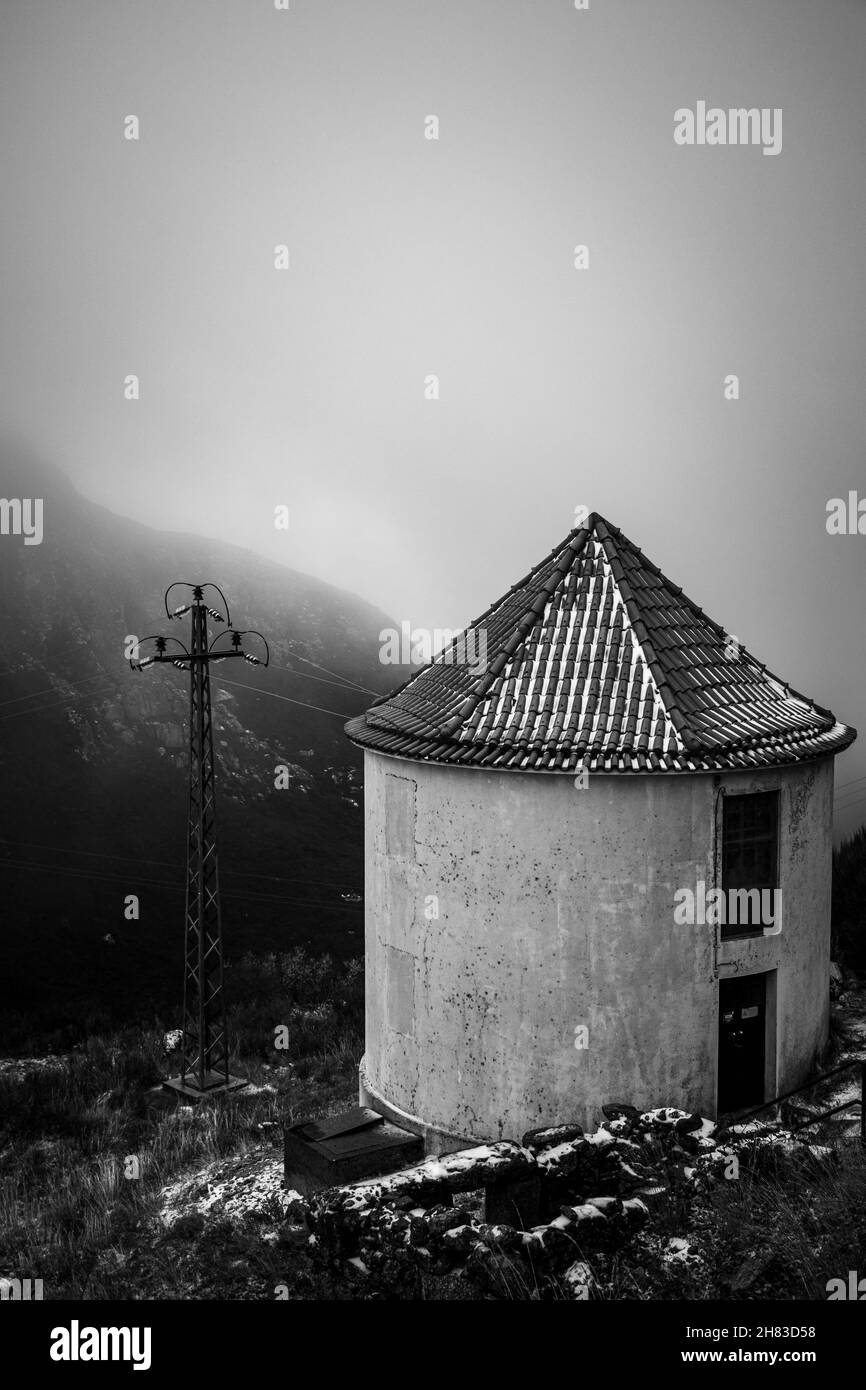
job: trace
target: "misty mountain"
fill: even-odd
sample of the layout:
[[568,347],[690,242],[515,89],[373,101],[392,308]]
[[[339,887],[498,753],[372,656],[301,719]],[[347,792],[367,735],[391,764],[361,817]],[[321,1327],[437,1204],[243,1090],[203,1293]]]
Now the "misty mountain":
[[[270,643],[271,665],[265,670],[236,660],[213,667],[212,681],[224,936],[228,957],[302,943],[341,954],[362,950],[362,799],[360,755],[343,735],[343,721],[404,678],[401,669],[380,665],[378,634],[391,620],[357,597],[228,544],[148,528],[85,500],[58,470],[19,451],[3,459],[1,496],[42,500],[42,544],[25,545],[23,535],[0,535],[0,895],[3,905],[0,1007],[26,1017],[136,1016],[153,1007],[178,1009],[181,988],[189,675],[168,665],[133,673],[126,658],[128,639],[161,632],[189,641],[189,619],[172,622],[165,615],[163,593],[173,580],[214,581],[227,595],[233,626],[259,629]],[[139,920],[126,920],[124,904],[129,894],[139,897]],[[276,789],[276,768],[288,768],[288,788]]]

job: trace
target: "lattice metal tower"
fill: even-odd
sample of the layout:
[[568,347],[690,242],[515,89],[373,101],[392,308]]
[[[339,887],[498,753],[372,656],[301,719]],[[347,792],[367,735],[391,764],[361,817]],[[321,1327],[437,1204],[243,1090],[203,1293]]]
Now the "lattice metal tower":
[[[138,658],[130,661],[131,668],[141,670],[158,663],[170,663],[190,673],[190,741],[182,1048],[180,1073],[163,1084],[186,1096],[200,1097],[233,1090],[247,1083],[230,1073],[223,962],[215,810],[215,772],[210,684],[210,663],[239,657],[254,665],[268,665],[268,644],[259,632],[233,630],[228,605],[221,590],[214,583],[190,584],[180,581],[170,585],[164,597],[167,617],[178,620],[191,612],[191,636],[188,650],[178,638],[158,636],[141,639]],[[243,650],[242,639],[249,634],[261,639],[266,653],[263,661]],[[169,610],[169,594],[178,587],[192,590],[192,601]],[[205,589],[216,589],[225,611],[208,606],[203,598]],[[226,625],[211,641],[207,620]],[[141,645],[153,641],[155,654],[141,657]],[[231,638],[231,649],[219,649],[218,643],[227,636]],[[180,651],[169,651],[169,644],[175,644]]]

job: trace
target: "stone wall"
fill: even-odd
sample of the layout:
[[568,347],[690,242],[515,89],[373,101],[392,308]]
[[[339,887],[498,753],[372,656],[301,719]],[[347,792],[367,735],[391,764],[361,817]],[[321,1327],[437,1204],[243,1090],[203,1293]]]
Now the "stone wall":
[[605,1125],[589,1136],[576,1124],[527,1132],[520,1144],[502,1140],[430,1159],[392,1174],[324,1191],[308,1199],[290,1194],[286,1240],[304,1247],[334,1275],[377,1289],[407,1289],[422,1275],[437,1279],[459,1274],[483,1295],[513,1296],[545,1279],[555,1279],[569,1298],[590,1298],[594,1279],[586,1258],[625,1247],[648,1221],[654,1203],[679,1181],[692,1191],[730,1175],[731,1165],[774,1166],[811,1161],[828,1153],[795,1141],[775,1122],[736,1126],[720,1135],[712,1121],[671,1108],[642,1113],[630,1106],[606,1106]]

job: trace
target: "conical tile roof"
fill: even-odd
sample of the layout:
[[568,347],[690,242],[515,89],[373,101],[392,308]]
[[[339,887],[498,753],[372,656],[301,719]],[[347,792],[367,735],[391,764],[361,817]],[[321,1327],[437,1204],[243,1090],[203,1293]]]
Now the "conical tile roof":
[[[450,646],[395,691],[346,724],[347,735],[360,746],[411,759],[492,768],[573,773],[578,767],[609,772],[686,772],[782,765],[841,751],[855,739],[857,731],[837,722],[832,714],[782,683],[663,575],[618,528],[594,513]],[[487,656],[482,668],[465,663],[480,651]]]

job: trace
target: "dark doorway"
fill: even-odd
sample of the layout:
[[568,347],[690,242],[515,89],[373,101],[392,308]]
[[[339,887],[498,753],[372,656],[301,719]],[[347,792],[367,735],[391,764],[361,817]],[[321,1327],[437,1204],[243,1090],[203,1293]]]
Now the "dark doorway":
[[721,978],[719,989],[718,1113],[727,1113],[759,1105],[765,1100],[766,974]]

